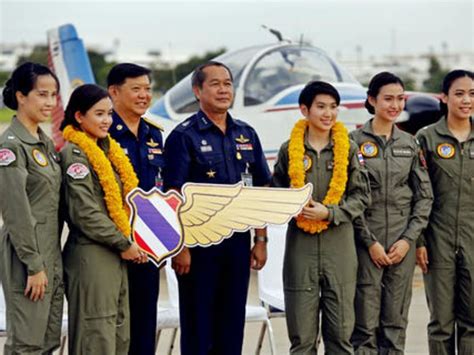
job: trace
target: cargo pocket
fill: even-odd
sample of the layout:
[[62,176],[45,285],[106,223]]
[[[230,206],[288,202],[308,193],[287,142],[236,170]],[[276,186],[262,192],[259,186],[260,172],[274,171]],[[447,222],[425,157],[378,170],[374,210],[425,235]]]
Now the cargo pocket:
[[217,154],[203,154],[197,157],[198,167],[197,165],[198,172],[197,170],[198,175],[202,181],[209,183],[222,183],[226,181],[226,174],[224,156]]
[[109,313],[98,314],[95,316],[84,317],[84,326],[82,340],[82,354],[110,354],[115,353],[116,329],[116,322],[117,314],[113,312]]

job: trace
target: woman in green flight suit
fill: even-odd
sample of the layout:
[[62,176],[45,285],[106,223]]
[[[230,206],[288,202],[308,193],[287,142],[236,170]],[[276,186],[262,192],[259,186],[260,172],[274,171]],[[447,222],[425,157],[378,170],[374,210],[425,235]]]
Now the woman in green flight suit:
[[427,224],[432,202],[432,193],[426,164],[415,138],[397,128],[395,121],[403,110],[405,102],[404,86],[400,78],[388,72],[383,72],[374,76],[369,84],[366,108],[375,116],[362,127],[351,133],[351,137],[359,147],[369,174],[372,201],[371,205],[355,223],[359,267],[355,305],[356,313],[355,329],[351,340],[354,346],[355,354],[363,355],[392,354],[404,354],[404,349],[409,305],[411,300],[412,279],[415,265],[415,243]]
[[60,341],[63,306],[63,295],[62,268],[58,214],[61,182],[61,173],[53,143],[38,125],[49,119],[56,104],[59,85],[57,78],[48,68],[39,64],[27,62],[21,65],[13,72],[3,91],[3,99],[6,106],[17,111],[9,127],[0,137],[0,212],[3,217],[3,226],[0,233],[0,274],[6,299],[7,340],[4,347],[4,354],[49,354],[59,347]]
[[127,273],[125,259],[140,262],[148,261],[146,255],[140,251],[137,245],[129,241],[130,229],[127,210],[122,198],[139,183],[128,158],[118,144],[108,136],[108,130],[112,122],[112,104],[105,90],[95,85],[87,84],[77,88],[72,94],[65,113],[65,119],[61,126],[64,138],[68,143],[61,152],[63,173],[64,198],[68,213],[67,220],[70,232],[64,251],[65,284],[69,308],[69,354],[127,354],[129,343],[129,318]]
[[474,125],[472,115],[474,108],[474,75],[472,71],[462,70],[454,70],[446,75],[442,85],[441,110],[444,115],[438,122],[419,131],[417,136],[427,159],[428,169],[433,187],[434,201],[428,227],[418,246],[417,253],[417,262],[424,272],[425,290],[431,317],[428,327],[429,350],[431,355],[442,355],[451,354],[468,355],[474,354]]
[[286,316],[292,354],[316,354],[319,329],[319,316],[321,311],[321,327],[326,354],[354,354],[350,339],[354,323],[354,297],[356,285],[357,260],[352,222],[354,218],[362,214],[369,202],[369,183],[355,144],[350,142],[347,130],[341,122],[336,122],[340,97],[336,89],[326,82],[314,81],[306,85],[299,97],[300,110],[305,118],[297,122],[291,133],[290,140],[282,145],[279,152],[272,183],[275,187],[301,187],[306,183],[312,183],[314,188],[311,201],[297,218],[289,223],[286,239],[283,276]]

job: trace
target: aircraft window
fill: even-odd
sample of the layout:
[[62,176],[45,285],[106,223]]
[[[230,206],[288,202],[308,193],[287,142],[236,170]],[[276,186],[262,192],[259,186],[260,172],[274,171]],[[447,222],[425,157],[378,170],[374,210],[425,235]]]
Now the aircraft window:
[[297,85],[305,84],[314,80],[320,80],[332,82],[338,82],[343,80],[342,74],[336,66],[324,53],[317,50],[312,50],[297,48],[287,48],[283,47],[269,53],[262,57],[253,67],[246,82],[244,90],[245,94],[244,103],[247,106],[257,105],[266,101],[285,89]]
[[[191,82],[191,75],[188,75],[169,91],[170,99],[170,103],[173,110],[178,113],[191,113],[195,112],[199,109],[199,105],[192,91]],[[215,60],[226,64],[232,71],[234,79],[234,90],[236,90],[243,70],[250,60],[263,46],[256,46],[237,51],[235,52],[225,53],[215,58]]]

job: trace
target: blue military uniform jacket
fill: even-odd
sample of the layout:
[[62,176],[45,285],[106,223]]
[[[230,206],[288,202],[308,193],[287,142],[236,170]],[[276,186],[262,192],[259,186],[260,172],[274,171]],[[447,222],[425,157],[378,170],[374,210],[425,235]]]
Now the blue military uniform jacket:
[[164,165],[164,160],[163,155],[164,151],[162,133],[162,128],[158,125],[144,118],[141,119],[138,130],[138,137],[132,133],[119,115],[113,111],[113,123],[110,129],[109,133],[121,146],[124,149],[132,164],[139,180],[139,187],[146,191],[156,186],[161,187],[162,173]]
[[233,118],[228,114],[225,134],[207,118],[204,112],[199,111],[175,128],[167,139],[166,144],[165,159],[167,166],[164,176],[165,189],[175,188],[180,189],[184,183],[189,182],[221,184],[233,184],[242,180],[242,173],[248,173],[252,175],[252,182],[254,186],[262,186],[269,183],[271,176],[259,139],[254,129],[244,122]]

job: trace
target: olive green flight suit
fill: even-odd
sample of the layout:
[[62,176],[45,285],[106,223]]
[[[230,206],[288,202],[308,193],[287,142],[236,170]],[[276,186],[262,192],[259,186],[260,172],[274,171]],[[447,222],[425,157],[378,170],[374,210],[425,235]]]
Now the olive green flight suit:
[[[127,269],[125,261],[121,259],[120,252],[127,250],[131,245],[109,217],[104,198],[104,194],[97,176],[83,151],[74,144],[69,143],[61,152],[63,173],[64,200],[67,207],[67,220],[70,230],[63,254],[65,273],[65,281],[69,310],[68,322],[69,326],[69,354],[127,354],[129,345],[129,315]],[[99,146],[106,152],[108,151],[108,139],[98,141]],[[117,174],[115,179],[121,184]]]
[[[371,119],[363,127],[351,133],[351,137],[358,146],[364,158],[370,181],[372,202],[370,207],[355,222],[356,243],[359,263],[355,306],[356,312],[356,321],[352,341],[356,354],[364,355],[391,354],[404,354],[405,338],[412,292],[412,282],[415,264],[416,241],[427,225],[433,199],[429,177],[425,162],[415,138],[395,126],[388,141],[374,133]],[[375,242],[379,242],[387,252],[393,244],[401,239],[407,241],[410,246],[408,253],[400,263],[379,269],[371,260],[368,250]]]
[[[15,116],[11,124],[0,137],[0,154],[8,154],[10,160],[0,159],[0,209],[4,223],[0,233],[0,274],[4,291],[7,311],[6,317],[8,338],[4,347],[4,354],[47,354],[59,347],[60,342],[64,291],[62,279],[62,266],[58,215],[61,181],[61,173],[53,143],[40,128],[39,139],[32,136]],[[34,302],[24,296],[28,276],[36,274],[45,270],[48,281],[44,299]]]
[[434,201],[428,227],[420,244],[427,247],[429,264],[427,273],[424,278],[426,294],[431,317],[428,327],[429,349],[432,355],[455,354],[456,346],[460,355],[474,355],[474,126],[471,119],[471,132],[466,142],[460,143],[448,129],[446,119],[442,117],[440,121],[419,131],[417,137],[426,156],[434,194]]
[[[349,158],[348,177],[345,195],[339,205],[328,206],[330,225],[328,229],[315,235],[305,232],[297,227],[293,219],[289,224],[286,241],[283,276],[287,326],[291,343],[290,354],[316,354],[319,329],[319,310],[322,314],[322,332],[326,353],[331,354],[354,354],[350,339],[354,324],[354,298],[356,285],[357,263],[352,220],[363,212],[369,202],[370,195],[368,179],[365,171],[358,158],[356,146],[351,142]],[[326,195],[333,172],[333,142],[329,143],[319,154],[312,148],[305,137],[305,154],[312,163],[306,173],[306,182],[313,184],[313,200],[322,201]],[[277,162],[275,166],[272,185],[278,187],[290,187],[290,181],[288,174],[288,141],[280,149]]]

